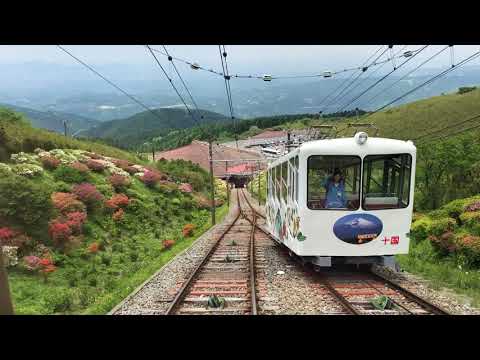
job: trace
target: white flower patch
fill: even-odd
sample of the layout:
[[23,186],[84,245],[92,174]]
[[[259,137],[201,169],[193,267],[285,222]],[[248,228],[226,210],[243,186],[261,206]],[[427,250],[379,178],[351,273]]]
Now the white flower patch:
[[134,174],[135,177],[139,177],[139,178],[144,176],[144,172],[139,172]]
[[28,177],[33,177],[42,174],[44,170],[41,166],[36,165],[32,164],[17,164],[11,167],[12,172],[18,175]]
[[61,149],[54,149],[49,152],[49,153],[58,159],[63,164],[69,164],[77,161],[77,157],[72,154],[70,154],[66,152]]
[[23,152],[19,152],[21,153],[11,155],[11,160],[16,163],[19,164],[34,164],[39,163],[38,159],[40,158],[37,155],[29,154]]
[[46,151],[40,148],[36,148],[34,151],[35,154],[40,155],[41,153],[45,153]]
[[130,174],[127,172],[117,167],[112,167],[108,168],[108,170],[112,176],[113,175],[115,174],[120,175],[126,177],[130,177]]
[[1,248],[4,258],[4,262],[6,267],[10,267],[15,266],[18,264],[18,247],[16,246],[3,246]]

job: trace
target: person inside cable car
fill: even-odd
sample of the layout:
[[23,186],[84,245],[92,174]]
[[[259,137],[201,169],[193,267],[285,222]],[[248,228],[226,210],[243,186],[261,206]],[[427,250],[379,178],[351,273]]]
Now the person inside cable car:
[[333,173],[333,175],[327,178],[322,184],[326,190],[326,199],[325,208],[347,208],[347,200],[345,194],[345,182],[341,172],[337,167]]

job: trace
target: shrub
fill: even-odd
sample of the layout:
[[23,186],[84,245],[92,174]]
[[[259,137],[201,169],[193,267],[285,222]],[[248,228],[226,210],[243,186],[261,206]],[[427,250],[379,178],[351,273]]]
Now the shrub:
[[99,192],[95,186],[89,183],[83,183],[73,187],[72,192],[83,202],[90,208],[94,207],[100,203],[104,199],[103,195]]
[[186,193],[191,193],[193,190],[192,186],[188,183],[183,183],[179,186],[179,190]]
[[453,231],[456,227],[456,222],[454,219],[450,218],[442,218],[444,219],[433,220],[430,227],[430,233],[435,236],[440,236],[446,232],[451,231]]
[[55,170],[53,174],[56,181],[63,181],[69,183],[80,183],[86,181],[88,178],[88,174],[77,169],[66,165],[61,165]]
[[45,259],[41,259],[39,263],[40,265],[40,270],[39,270],[42,274],[44,278],[44,282],[46,283],[50,274],[51,274],[57,270],[57,268],[52,262],[50,259],[44,258]]
[[175,243],[175,240],[171,239],[166,239],[165,241],[164,239],[162,243],[163,249],[168,249],[172,247]]
[[85,152],[84,154],[92,159],[99,160],[103,160],[104,158],[104,157],[98,154],[89,152]]
[[141,171],[136,168],[132,166],[127,166],[123,168],[122,169],[131,175],[133,175]]
[[18,247],[14,246],[0,246],[0,256],[4,256],[4,264],[6,267],[10,267],[15,266],[18,264]]
[[102,163],[98,161],[92,160],[88,160],[86,164],[87,167],[91,170],[97,172],[101,172],[105,169],[105,165]]
[[64,248],[67,244],[71,235],[72,235],[72,231],[69,225],[65,223],[58,219],[54,219],[56,220],[51,221],[49,225],[48,231],[50,236],[53,241],[55,246],[59,248]]
[[471,235],[465,235],[457,240],[458,249],[459,253],[465,257],[469,266],[476,266],[480,265],[480,237]]
[[131,180],[127,177],[116,174],[114,174],[108,178],[109,183],[113,186],[116,191],[119,191],[127,187],[131,184]]
[[50,216],[52,209],[52,205],[50,201],[51,188],[47,184],[41,183],[36,183],[32,181],[20,178],[16,176],[9,176],[7,177],[0,177],[0,217],[2,217],[7,221],[26,227],[46,225],[47,220]]
[[87,249],[87,252],[92,254],[96,254],[99,250],[99,244],[95,242],[96,243],[92,243]]
[[50,170],[54,170],[61,164],[60,160],[59,160],[52,156],[45,156],[41,158],[42,165],[43,165],[45,169]]
[[105,202],[105,205],[107,208],[115,210],[122,207],[126,207],[129,205],[130,201],[128,197],[126,195],[122,194],[117,194]]
[[75,162],[71,164],[70,163],[69,167],[78,171],[81,173],[85,174],[89,172],[89,167],[86,165],[79,162]]
[[466,206],[465,209],[466,212],[470,212],[479,211],[480,209],[480,201],[476,201]]
[[77,195],[70,193],[54,192],[56,193],[52,193],[51,198],[54,207],[58,210],[63,214],[74,212],[83,212],[86,210],[85,206],[82,202],[78,200]]
[[45,306],[48,308],[50,313],[55,313],[64,312],[70,310],[73,303],[71,293],[65,289],[55,289],[55,291],[45,293],[43,301]]
[[122,220],[124,215],[124,210],[121,208],[113,212],[112,219],[117,222]]
[[146,171],[142,177],[140,179],[146,186],[151,187],[155,186],[161,179],[161,175],[159,173],[152,171]]
[[7,227],[3,227],[5,228],[0,228],[0,246],[13,246],[22,249],[27,245],[32,244],[32,239],[26,235],[17,231],[15,231]]
[[12,172],[17,175],[31,178],[42,174],[44,170],[41,166],[36,165],[32,164],[16,164],[11,167]]
[[459,219],[460,216],[464,210],[465,204],[465,200],[461,199],[456,200],[452,201],[443,207],[443,211],[444,210],[447,212],[448,216],[456,220],[459,226],[460,224],[461,226],[461,222]]
[[183,236],[185,237],[189,237],[193,235],[193,232],[195,228],[195,225],[193,224],[187,224],[183,227],[182,232]]
[[82,233],[82,227],[85,222],[87,218],[87,217],[86,213],[82,212],[73,212],[67,214],[66,224],[71,228],[72,234],[77,235]]

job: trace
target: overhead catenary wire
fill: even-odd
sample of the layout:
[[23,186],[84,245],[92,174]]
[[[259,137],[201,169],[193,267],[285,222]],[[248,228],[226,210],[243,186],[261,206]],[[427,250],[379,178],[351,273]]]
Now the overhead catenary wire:
[[[435,141],[442,140],[468,132],[480,128],[480,124],[477,124],[477,125],[462,129],[459,129],[458,131],[447,134],[441,135],[430,139],[424,140],[426,141],[421,142],[421,145]],[[480,116],[480,115],[478,116],[479,118]]]
[[432,60],[439,55],[449,47],[449,46],[444,47],[444,48],[437,52],[433,55],[411,70],[402,76],[393,83],[381,90],[368,100],[367,99],[366,105],[370,104],[372,101],[382,94],[385,94],[385,92],[393,87],[401,81]]
[[362,120],[373,115],[374,114],[382,110],[392,104],[398,101],[414,92],[427,85],[444,76],[450,72],[475,59],[480,55],[480,51],[477,51],[457,64],[455,67],[450,67],[446,69],[424,82],[391,101],[375,110],[367,114]]
[[399,69],[404,65],[410,61],[428,47],[428,45],[425,45],[425,46],[415,53],[415,54],[408,58],[397,67],[393,67],[395,68],[389,72],[382,77],[374,83],[368,87],[347,104],[342,107],[339,111],[341,111],[354,103],[361,97],[366,93],[386,79],[386,78]]
[[232,98],[230,85],[229,80],[230,82],[230,76],[228,70],[227,53],[223,45],[223,53],[220,45],[218,45],[219,52],[225,84],[226,91],[228,104],[230,112],[231,118],[233,121],[236,145],[238,149],[237,127],[237,123],[235,119],[233,107],[233,102]]
[[108,79],[96,70],[91,66],[74,55],[63,47],[59,45],[56,46],[59,48],[78,62],[95,74],[101,78],[109,84],[121,92],[132,100],[139,105],[144,108],[148,111],[161,120],[163,120],[155,111],[133,96]]
[[379,59],[388,51],[388,47],[387,47],[377,57],[372,63],[365,65],[361,72],[351,81],[347,85],[343,90],[332,99],[329,102],[325,107],[326,108],[327,108],[332,104],[339,101],[343,98],[349,93],[351,92],[351,90],[347,91],[356,81],[367,71],[368,71],[369,67]]
[[173,57],[171,57],[165,45],[162,45],[166,53],[169,57],[168,58],[172,65],[176,73],[183,85],[197,111],[197,112],[200,116],[201,119],[203,119],[203,115],[201,115],[201,112],[196,102],[193,97],[191,92],[185,82],[183,78],[177,68],[173,60]]
[[428,139],[433,135],[433,139],[438,136],[435,135],[443,136],[442,135],[442,133],[446,130],[459,127],[460,126],[473,121],[480,118],[480,114],[477,114],[462,121],[457,123],[452,124],[442,128],[426,133],[416,138],[412,139],[413,141],[428,142],[432,140],[432,138]]
[[184,105],[186,107],[187,111],[194,121],[195,122],[196,122],[198,126],[202,126],[201,125],[197,119],[193,114],[185,101],[173,82],[173,81],[169,76],[156,56],[149,45],[145,45],[146,47],[149,51],[164,74],[169,81],[171,85]]

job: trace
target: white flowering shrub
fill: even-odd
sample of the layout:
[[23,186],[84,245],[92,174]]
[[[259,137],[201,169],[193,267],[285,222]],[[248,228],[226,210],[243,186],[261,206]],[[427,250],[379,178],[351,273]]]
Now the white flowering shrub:
[[54,149],[49,152],[49,153],[61,161],[62,164],[69,164],[78,161],[76,156],[75,155],[65,151],[61,149]]
[[111,167],[108,167],[108,172],[112,175],[116,174],[119,175],[126,177],[130,177],[130,174],[127,172],[115,166]]
[[34,177],[43,173],[44,169],[40,166],[32,164],[16,164],[11,167],[12,172],[16,174],[17,175],[28,177]]
[[24,153],[25,152],[19,152],[21,153],[11,155],[11,160],[16,163],[19,164],[37,164],[40,162],[38,161],[39,157],[37,155]]
[[139,177],[139,178],[144,176],[144,172],[138,172],[140,173],[135,173],[134,175],[135,177]]
[[12,267],[17,265],[18,263],[18,247],[16,246],[4,246],[0,248],[4,258],[4,265],[7,267]]

